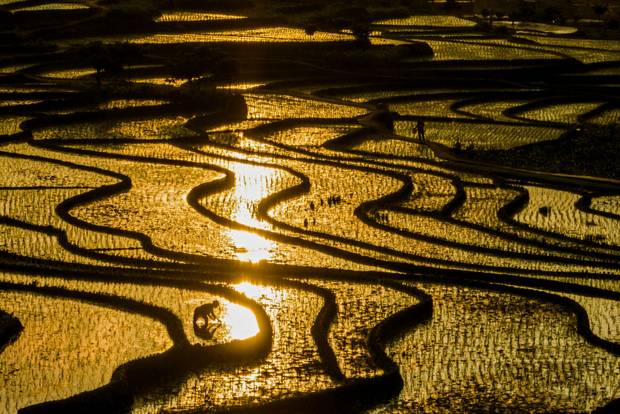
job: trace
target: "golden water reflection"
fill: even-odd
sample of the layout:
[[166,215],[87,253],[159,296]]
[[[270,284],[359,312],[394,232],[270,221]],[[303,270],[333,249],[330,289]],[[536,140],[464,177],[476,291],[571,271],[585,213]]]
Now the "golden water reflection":
[[[259,330],[255,315],[247,308],[233,303],[228,303],[221,316],[222,323],[227,327],[230,339],[245,339],[258,334]],[[278,301],[278,297],[281,296],[281,292],[277,292],[273,289],[266,286],[256,285],[248,281],[244,281],[231,286],[237,291],[249,298],[258,301],[262,303]]]
[[228,329],[229,338],[240,340],[254,336],[258,334],[259,330],[258,324],[254,315],[249,309],[231,302],[224,310],[221,316],[222,322]]
[[271,258],[272,254],[271,250],[274,246],[274,243],[254,233],[241,230],[230,230],[229,235],[235,246],[235,254],[238,260],[255,263]]
[[238,292],[242,293],[249,298],[255,300],[262,300],[266,298],[273,298],[274,294],[273,289],[265,286],[257,285],[247,281],[244,281],[232,286]]
[[[235,171],[235,183],[231,201],[233,205],[232,219],[240,224],[261,229],[268,229],[268,224],[257,219],[254,211],[258,202],[269,194],[274,172],[273,170],[245,164],[237,164]],[[230,229],[228,234],[234,246],[236,257],[240,260],[254,263],[270,259],[276,246],[274,242],[264,238],[253,232],[235,229]]]

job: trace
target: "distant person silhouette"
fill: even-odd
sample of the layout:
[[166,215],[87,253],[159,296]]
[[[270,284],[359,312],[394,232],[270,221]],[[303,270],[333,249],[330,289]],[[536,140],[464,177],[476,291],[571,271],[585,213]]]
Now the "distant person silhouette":
[[425,124],[423,119],[418,119],[416,126],[417,131],[419,140],[422,142],[425,142]]

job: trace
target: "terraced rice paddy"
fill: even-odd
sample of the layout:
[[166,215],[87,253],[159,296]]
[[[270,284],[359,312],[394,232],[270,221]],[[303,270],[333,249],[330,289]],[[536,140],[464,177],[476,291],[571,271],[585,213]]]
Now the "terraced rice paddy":
[[439,61],[461,61],[465,59],[474,61],[483,60],[511,60],[516,61],[520,60],[547,59],[559,59],[558,52],[554,52],[551,48],[547,49],[513,44],[504,40],[490,40],[486,39],[477,41],[467,40],[445,40],[425,39],[424,41],[430,45],[434,52],[433,59]]
[[52,78],[67,79],[73,79],[93,75],[97,72],[93,69],[85,68],[80,69],[60,70],[46,72],[41,75]]
[[[267,24],[244,10],[170,10],[150,15],[147,30],[96,36],[83,25],[58,41],[58,50],[18,54],[0,65],[0,412],[129,412],[133,413],[260,412],[478,413],[483,412],[616,412],[620,395],[620,199],[616,180],[494,165],[467,159],[468,152],[507,149],[565,138],[582,128],[618,122],[618,91],[608,67],[587,64],[614,59],[618,46],[608,41],[527,35],[528,42],[480,33],[472,20],[434,14],[375,21],[370,41],[356,40],[352,31],[289,27],[280,20]],[[76,61],[80,45],[94,39],[110,42],[127,38],[137,49],[114,75]],[[182,74],[173,63],[186,59],[191,71]],[[37,4],[37,13],[56,10],[54,4]],[[206,67],[191,68],[194,58]]]
[[[2,356],[2,411],[13,412],[18,408],[55,399],[68,398],[75,394],[106,385],[117,366],[135,359],[163,351],[173,344],[166,336],[165,327],[146,317],[72,300],[18,292],[2,291],[2,306],[28,327],[14,344],[6,349]],[[109,331],[118,332],[113,338],[109,336]],[[39,386],[30,387],[34,382]]]
[[171,116],[163,118],[136,120],[124,120],[113,123],[105,121],[94,123],[79,123],[54,127],[45,128],[35,132],[34,139],[89,139],[93,138],[106,139],[131,139],[139,137],[146,140],[153,139],[160,139],[180,137],[195,134],[191,131],[183,126],[188,119],[181,116]]
[[15,9],[15,11],[36,11],[59,10],[78,10],[87,9],[90,7],[86,4],[74,3],[62,3],[50,3],[32,6]]
[[620,121],[620,109],[611,109],[603,111],[604,112],[594,116],[589,119],[589,122],[591,122],[603,125],[607,125],[612,123],[616,123]]
[[352,40],[354,36],[338,33],[319,32],[309,35],[303,30],[295,28],[281,27],[263,28],[255,29],[198,33],[166,34],[156,34],[148,36],[123,38],[115,37],[106,40],[110,42],[119,41],[125,41],[136,44],[163,44],[186,43],[190,42],[197,43],[218,43],[222,42],[261,43],[304,42],[335,42],[348,40]]
[[[544,126],[537,127],[529,125],[481,123],[467,123],[455,121],[440,121],[434,122],[426,129],[434,136],[436,141],[452,148],[458,142],[464,147],[472,145],[478,148],[491,149],[504,149],[559,138],[564,131],[563,129]],[[416,135],[416,121],[398,121],[395,126],[397,133],[414,139]]]
[[174,11],[170,12],[163,12],[161,16],[156,19],[157,22],[185,22],[208,21],[220,20],[237,19],[242,19],[246,17],[242,16],[203,12],[198,11],[194,12],[190,11]]
[[27,117],[1,116],[0,119],[0,136],[5,135],[13,135],[18,133],[21,131],[20,124],[24,121],[28,119]]
[[[403,392],[398,400],[379,408],[374,412],[390,412],[396,410],[416,410],[420,408],[428,412],[487,410],[494,412],[546,411],[576,412],[595,409],[600,403],[590,390],[596,386],[603,399],[617,397],[616,377],[620,368],[617,360],[590,346],[574,332],[574,317],[558,305],[546,304],[517,296],[461,288],[426,286],[435,299],[434,320],[394,343],[389,349],[401,365],[413,367],[410,376],[405,376]],[[511,384],[509,391],[501,385],[507,383]],[[492,337],[484,332],[495,332]],[[549,324],[551,314],[554,322]]]
[[567,104],[547,105],[540,109],[532,109],[520,113],[520,116],[532,120],[551,122],[558,122],[570,124],[575,124],[579,122],[579,117],[599,107],[601,103],[565,103]]
[[551,24],[513,21],[495,21],[493,25],[507,27],[519,33],[549,34],[564,35],[570,35],[578,32],[577,28],[568,26],[560,26]]
[[420,26],[446,28],[455,28],[474,27],[476,22],[452,16],[438,15],[440,16],[411,16],[407,18],[399,19],[388,19],[375,22],[376,25],[395,26],[409,26],[413,27]]

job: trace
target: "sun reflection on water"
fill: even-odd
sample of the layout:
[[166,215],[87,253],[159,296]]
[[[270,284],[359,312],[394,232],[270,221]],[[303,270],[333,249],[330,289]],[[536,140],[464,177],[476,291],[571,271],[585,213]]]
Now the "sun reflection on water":
[[271,258],[272,254],[271,249],[275,246],[272,242],[254,233],[240,230],[230,230],[229,235],[235,246],[235,254],[238,260],[256,263]]
[[[258,334],[259,330],[258,324],[255,315],[248,308],[229,302],[222,312],[221,317],[222,323],[227,327],[229,339],[245,339]],[[275,300],[277,295],[272,288],[264,286],[256,285],[248,281],[244,281],[231,286],[236,290],[251,299],[261,302]]]
[[223,324],[228,327],[229,335],[230,339],[235,339],[242,340],[256,335],[259,331],[258,324],[254,315],[249,309],[239,305],[231,303],[226,307],[221,316]]
[[[265,168],[243,164],[239,164],[235,170],[235,183],[233,195],[234,209],[232,215],[233,220],[244,225],[262,229],[268,228],[268,224],[257,219],[253,211],[257,203],[269,193],[269,186],[270,180],[265,179]],[[237,258],[242,261],[248,261],[254,263],[270,259],[277,244],[250,231],[230,229],[228,234],[235,247],[235,253]],[[272,170],[268,170],[267,174],[272,174]]]
[[271,288],[265,286],[257,285],[247,281],[244,281],[232,286],[238,292],[242,293],[249,298],[255,300],[260,300],[274,296]]

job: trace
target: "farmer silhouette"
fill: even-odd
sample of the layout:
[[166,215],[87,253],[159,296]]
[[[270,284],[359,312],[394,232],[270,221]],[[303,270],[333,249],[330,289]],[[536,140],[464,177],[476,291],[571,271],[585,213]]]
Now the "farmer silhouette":
[[206,324],[212,319],[218,319],[214,311],[219,307],[219,303],[216,299],[215,301],[198,306],[194,311],[193,321],[195,325],[199,324],[200,319],[202,319],[203,323]]
[[194,333],[199,337],[206,340],[210,340],[213,339],[215,333],[221,325],[221,323],[215,312],[216,309],[219,308],[219,301],[215,300],[215,301],[198,306],[194,311],[193,322]]
[[417,129],[418,137],[421,142],[425,142],[425,125],[424,120],[420,118],[420,119],[417,120],[416,129]]

